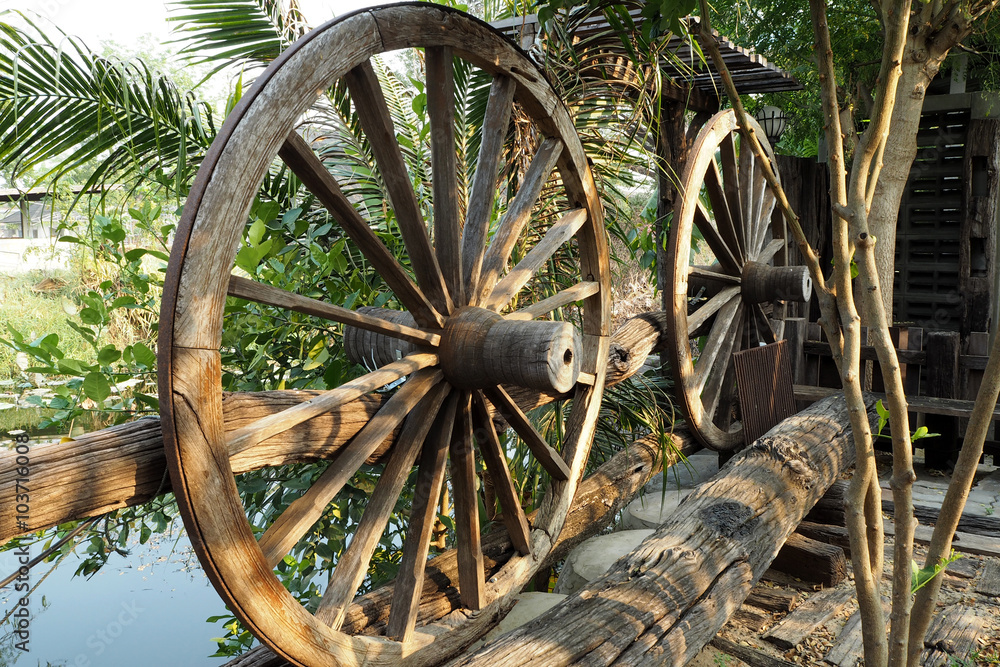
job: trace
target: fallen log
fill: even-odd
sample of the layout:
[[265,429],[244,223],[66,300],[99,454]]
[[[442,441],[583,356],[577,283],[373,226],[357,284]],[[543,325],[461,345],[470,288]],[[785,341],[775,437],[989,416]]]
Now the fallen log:
[[[843,470],[853,464],[854,452],[845,400],[835,397],[817,404],[782,423],[727,463],[717,476],[695,489],[680,505],[674,515],[631,553],[621,559],[604,575],[535,620],[491,642],[478,651],[449,663],[455,667],[496,667],[538,665],[687,665],[741,604],[800,520]],[[868,399],[869,418],[874,420],[874,399]]]
[[[19,526],[15,512],[0,513],[0,544],[16,536],[74,520],[96,516],[112,510],[141,504],[171,490],[158,418],[148,418],[79,436],[71,441],[33,446],[30,451],[31,511]],[[282,433],[230,458],[235,474],[269,466],[332,459],[376,413],[386,399],[381,395],[368,395]],[[609,355],[607,385],[619,383],[638,371],[647,355],[657,349],[666,319],[664,313],[647,313],[627,320],[614,335]],[[222,402],[227,433],[259,419],[307,400],[320,392],[294,391],[226,393]],[[0,450],[0,507],[15,507],[18,471],[15,451]],[[510,392],[525,411],[564,397],[527,391]],[[390,437],[373,453],[373,461],[389,450],[394,438]]]
[[[546,568],[565,557],[575,546],[604,529],[654,475],[677,462],[680,454],[689,455],[701,447],[687,431],[680,429],[670,435],[671,447],[663,451],[657,434],[640,439],[602,465],[581,483],[563,529],[542,567]],[[427,565],[419,610],[418,625],[436,621],[460,607],[456,551],[452,550],[431,559]],[[381,634],[389,614],[393,585],[389,584],[357,598],[348,610],[342,630],[354,634]],[[482,542],[487,577],[491,576],[515,551],[506,531],[485,535]],[[288,663],[261,645],[223,667],[287,667]]]

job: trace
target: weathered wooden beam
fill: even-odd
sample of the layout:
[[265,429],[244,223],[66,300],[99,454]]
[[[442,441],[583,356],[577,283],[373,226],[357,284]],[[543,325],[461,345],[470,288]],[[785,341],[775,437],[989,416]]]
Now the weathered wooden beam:
[[807,582],[821,584],[825,587],[833,587],[845,580],[848,573],[847,560],[843,548],[824,542],[812,539],[795,532],[788,537],[772,564],[772,569],[779,571]]
[[[71,441],[32,446],[30,456],[31,511],[23,525],[18,525],[15,512],[0,513],[0,544],[18,535],[77,519],[92,517],[116,509],[140,504],[170,490],[159,419],[149,418],[80,436]],[[330,459],[370,420],[386,399],[381,395],[369,395],[272,437],[231,458],[234,473],[246,472],[267,466]],[[658,348],[666,318],[663,313],[649,313],[627,320],[614,336],[609,357],[607,385],[618,383],[636,373],[649,353]],[[227,432],[251,424],[256,420],[300,403],[321,392],[274,391],[225,394],[223,404]],[[14,451],[0,451],[0,507],[14,507],[18,474]],[[562,396],[529,391],[511,392],[516,401],[525,410],[556,400]],[[383,456],[394,440],[389,438],[373,453],[373,460]]]
[[[696,440],[682,428],[670,434],[670,447],[664,452],[656,435],[648,436],[629,445],[628,449],[615,455],[582,482],[562,531],[543,565],[543,569],[564,558],[572,548],[604,529],[652,477],[679,460],[678,453],[689,454],[701,448]],[[418,615],[418,624],[430,623],[444,617],[460,606],[457,588],[458,576],[456,551],[452,550],[431,559],[427,565]],[[342,630],[354,634],[381,634],[389,615],[393,586],[389,584],[357,598],[348,610]],[[515,551],[506,533],[502,531],[483,536],[483,548],[487,577],[496,571]],[[278,657],[266,647],[257,647],[224,667],[287,667],[288,663]]]
[[[629,555],[619,560],[608,572],[542,616],[452,664],[456,666],[569,665],[585,659],[589,665],[685,665],[707,644],[741,603],[808,510],[840,474],[853,463],[853,447],[845,400],[833,397],[789,419],[735,457],[711,480],[694,489],[675,514]],[[868,399],[869,417],[874,420],[873,400]]]

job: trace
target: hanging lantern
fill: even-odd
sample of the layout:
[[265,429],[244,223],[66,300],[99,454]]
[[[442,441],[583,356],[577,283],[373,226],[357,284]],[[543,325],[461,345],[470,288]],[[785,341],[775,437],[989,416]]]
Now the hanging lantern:
[[763,129],[769,142],[774,145],[779,141],[787,126],[787,117],[780,108],[773,106],[765,106],[757,112],[754,116]]

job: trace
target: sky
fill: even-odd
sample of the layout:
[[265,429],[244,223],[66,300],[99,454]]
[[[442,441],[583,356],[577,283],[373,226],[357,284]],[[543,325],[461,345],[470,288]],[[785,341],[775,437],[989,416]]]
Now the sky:
[[[142,34],[150,34],[162,41],[168,40],[170,27],[166,20],[168,13],[166,3],[161,0],[0,0],[0,10],[7,9],[28,10],[44,17],[68,33],[81,37],[91,50],[99,50],[101,41],[110,39],[124,45],[132,45]],[[363,6],[378,4],[377,0],[299,0],[300,7],[310,23],[315,27],[330,19]]]

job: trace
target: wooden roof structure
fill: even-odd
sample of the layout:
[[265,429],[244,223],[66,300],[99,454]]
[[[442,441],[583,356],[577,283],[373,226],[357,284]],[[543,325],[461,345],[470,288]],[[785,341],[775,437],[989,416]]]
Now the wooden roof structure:
[[[676,86],[717,101],[724,92],[720,74],[711,62],[705,63],[692,41],[698,39],[699,20],[690,16],[687,20],[689,35],[670,35],[660,57],[660,67],[664,75]],[[803,89],[802,84],[791,75],[752,50],[736,45],[734,41],[712,30],[739,93],[767,93]],[[542,30],[536,14],[491,22],[492,26],[524,46],[529,45]],[[572,33],[581,39],[612,29],[604,14],[596,13],[576,25]],[[643,20],[638,9],[632,9],[629,13],[637,24]]]

